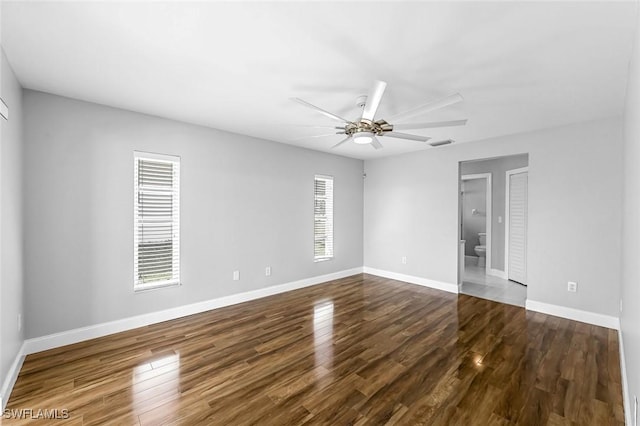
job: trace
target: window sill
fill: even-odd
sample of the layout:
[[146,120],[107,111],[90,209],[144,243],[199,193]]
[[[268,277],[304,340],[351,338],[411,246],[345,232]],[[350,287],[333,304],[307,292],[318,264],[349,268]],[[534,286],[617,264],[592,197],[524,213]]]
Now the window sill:
[[316,258],[315,257],[314,262],[321,262],[333,260],[333,256],[330,257]]
[[171,287],[178,287],[182,284],[178,281],[170,281],[168,282],[164,282],[148,284],[142,285],[134,286],[134,293],[147,292],[145,291],[156,290]]

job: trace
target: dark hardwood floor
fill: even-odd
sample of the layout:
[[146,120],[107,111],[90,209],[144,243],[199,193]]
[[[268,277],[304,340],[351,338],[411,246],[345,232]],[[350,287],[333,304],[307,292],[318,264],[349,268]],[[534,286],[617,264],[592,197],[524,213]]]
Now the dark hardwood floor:
[[[617,331],[527,311],[521,308],[463,295],[457,295],[363,274],[328,283],[27,356],[9,402],[7,409],[69,409],[70,419],[51,421],[55,425],[132,424],[293,425],[306,424],[339,425],[353,424],[450,425],[593,425],[624,424],[623,415]],[[21,424],[21,420],[3,420],[3,424]]]

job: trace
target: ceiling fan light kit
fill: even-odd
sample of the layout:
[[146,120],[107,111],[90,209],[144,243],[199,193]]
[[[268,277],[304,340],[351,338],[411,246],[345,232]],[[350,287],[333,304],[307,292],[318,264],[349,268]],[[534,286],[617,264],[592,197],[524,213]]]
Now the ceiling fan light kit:
[[359,144],[370,144],[373,140],[374,134],[370,132],[366,132],[362,131],[364,132],[359,132],[355,134],[352,136],[354,143]]
[[[331,148],[335,148],[350,140],[357,144],[370,144],[376,149],[382,148],[382,144],[378,141],[377,137],[388,137],[423,142],[427,142],[430,137],[395,132],[393,125],[382,119],[375,120],[375,115],[382,99],[387,83],[382,81],[376,81],[367,96],[361,96],[357,98],[356,103],[363,111],[359,119],[350,121],[298,98],[292,98],[298,103],[341,123],[340,127],[334,127],[338,131],[334,134],[346,135],[346,137]],[[433,111],[463,101],[461,94],[455,94],[441,99],[424,104],[400,114],[394,116],[394,120],[400,120],[423,113]],[[419,129],[457,126],[466,125],[467,119],[461,120],[407,124],[398,124],[397,129]],[[451,139],[440,142],[431,142],[430,146],[439,146],[451,143]]]

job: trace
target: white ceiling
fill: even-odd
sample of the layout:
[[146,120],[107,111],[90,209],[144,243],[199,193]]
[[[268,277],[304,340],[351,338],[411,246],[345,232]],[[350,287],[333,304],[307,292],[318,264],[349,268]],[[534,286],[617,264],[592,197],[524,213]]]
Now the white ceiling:
[[331,152],[330,147],[341,140],[341,136],[293,139],[326,131],[295,125],[332,125],[336,123],[289,100],[295,96],[351,119],[359,116],[354,102],[377,78],[389,83],[377,117],[382,118],[459,91],[466,100],[461,104],[408,120],[412,122],[468,118],[467,127],[410,131],[437,139],[454,138],[458,143],[622,114],[636,10],[635,2],[427,2],[331,2],[225,2],[203,3],[171,2],[2,2],[2,43],[11,64],[24,87],[324,151],[363,159],[433,148],[419,142],[382,138],[384,150],[348,143]]

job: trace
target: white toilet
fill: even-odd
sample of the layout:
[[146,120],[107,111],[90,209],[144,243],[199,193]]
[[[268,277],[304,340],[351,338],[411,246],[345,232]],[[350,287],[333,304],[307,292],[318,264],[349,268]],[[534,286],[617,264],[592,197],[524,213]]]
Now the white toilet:
[[474,247],[475,252],[478,257],[478,266],[481,267],[485,267],[486,263],[486,233],[478,233],[479,241],[480,245]]

